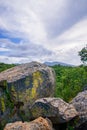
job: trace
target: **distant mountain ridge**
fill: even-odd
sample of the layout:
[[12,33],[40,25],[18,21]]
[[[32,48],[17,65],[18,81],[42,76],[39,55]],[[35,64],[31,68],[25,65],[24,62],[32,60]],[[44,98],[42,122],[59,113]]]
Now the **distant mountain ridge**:
[[45,62],[43,63],[49,66],[59,65],[66,66],[72,66],[73,68],[74,65],[61,62],[60,62],[54,61],[56,62]]

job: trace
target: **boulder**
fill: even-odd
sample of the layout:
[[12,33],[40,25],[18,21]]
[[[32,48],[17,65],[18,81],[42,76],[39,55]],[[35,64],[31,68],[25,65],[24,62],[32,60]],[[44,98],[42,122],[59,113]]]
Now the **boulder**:
[[70,103],[70,104],[74,105],[74,106],[78,112],[79,114],[79,118],[76,126],[76,130],[81,130],[79,129],[84,130],[86,130],[87,128],[87,91],[82,91],[84,92],[80,92]]
[[22,64],[7,70],[0,73],[0,124],[2,124],[2,125],[9,121],[24,120],[29,119],[30,114],[28,110],[28,108],[36,99],[44,97],[51,97],[54,95],[55,79],[55,74],[52,68],[49,67],[43,64],[41,64],[36,62],[32,62],[30,63]]
[[36,100],[32,106],[33,107],[29,108],[32,114],[32,118],[34,119],[40,116],[49,118],[52,122],[54,124],[64,123],[69,121],[74,118],[77,117],[78,114],[73,105],[70,105],[61,99],[59,98],[42,98],[37,100]]
[[23,122],[25,123],[21,122],[10,123],[5,126],[4,130],[53,130],[51,121],[49,119],[45,119],[41,117],[39,117],[39,118],[31,122]]

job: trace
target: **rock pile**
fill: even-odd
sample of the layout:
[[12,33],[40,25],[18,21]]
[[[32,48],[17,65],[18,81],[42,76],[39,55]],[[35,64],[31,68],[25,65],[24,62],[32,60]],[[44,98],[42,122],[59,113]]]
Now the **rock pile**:
[[[43,64],[41,64],[36,62],[33,62],[29,63],[17,66],[0,73],[0,130],[6,123],[11,122],[16,122],[14,123],[7,124],[4,130],[53,130],[52,123],[56,125],[64,124],[65,123],[75,121],[74,130],[86,130],[87,128],[87,91],[80,92],[70,103],[66,103],[66,102],[59,98],[54,98],[55,80],[55,74],[52,68],[49,67]],[[24,121],[28,120],[32,120],[32,119],[35,121],[27,122],[19,122],[20,120]],[[56,130],[60,130],[58,126]],[[74,120],[78,118],[78,120]],[[48,119],[43,119],[46,118]]]
[[[66,127],[62,127],[64,129],[61,129],[61,130],[65,130],[67,128],[67,123],[71,122],[72,126],[69,125],[70,130],[71,129],[73,128],[73,130],[86,130],[87,128],[87,91],[86,91],[79,93],[69,104],[63,101],[62,99],[58,98],[42,98],[35,101],[29,110],[31,111],[33,120],[34,119],[37,118],[39,119],[37,119],[29,123],[22,123],[22,121],[20,126],[20,122],[18,122],[11,124],[6,125],[5,129],[3,130],[25,130],[34,130],[32,129],[39,130],[37,129],[44,130],[53,130],[52,123],[56,125],[57,126],[55,130],[60,130],[60,127],[60,125],[66,123]],[[44,120],[43,118],[38,118],[40,116],[45,117],[47,117],[48,118]],[[75,116],[76,118],[77,120],[75,120]],[[46,125],[44,125],[45,122]],[[48,120],[50,119],[51,121]],[[44,123],[42,123],[43,121]],[[73,124],[74,123],[76,124]]]
[[44,97],[52,97],[54,94],[55,78],[55,74],[52,68],[49,67],[43,64],[41,64],[36,62],[32,62],[30,63],[19,65],[17,66],[7,70],[0,73],[0,123],[3,124],[9,121],[26,120],[30,118],[30,114],[28,110],[28,108],[36,99]]
[[32,106],[30,110],[32,114],[32,116],[34,119],[39,117],[40,116],[46,117],[50,119],[52,122],[52,123],[56,124],[68,122],[74,118],[78,116],[78,113],[74,107],[74,106],[67,103],[61,99],[59,98],[42,98],[37,100],[36,100]]

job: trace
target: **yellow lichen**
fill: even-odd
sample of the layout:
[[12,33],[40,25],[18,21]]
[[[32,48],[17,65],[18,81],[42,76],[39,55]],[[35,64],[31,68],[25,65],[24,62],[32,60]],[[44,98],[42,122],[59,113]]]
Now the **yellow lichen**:
[[30,83],[30,77],[27,77],[25,80],[25,85],[28,86],[29,86],[29,88],[25,90],[24,94],[23,92],[21,93],[20,91],[19,93],[19,99],[25,101],[26,102],[30,101],[31,103],[32,99],[34,99],[38,96],[37,93],[37,88],[40,87],[43,82],[43,80],[41,72],[37,71],[33,73],[32,76],[32,80],[34,81],[31,81],[32,83],[32,87],[28,85],[31,85],[28,83]]
[[26,95],[25,100],[28,101],[29,101],[31,93],[31,89],[29,88],[30,89],[26,89]]
[[5,110],[5,104],[4,99],[5,98],[1,97],[1,109],[3,113]]
[[33,73],[33,84],[32,82],[33,86],[33,87],[31,91],[31,97],[33,98],[37,97],[37,93],[36,92],[37,88],[41,85],[43,81],[41,73],[38,71],[37,71]]
[[17,99],[17,94],[13,85],[12,84],[11,89],[12,100],[15,101],[16,97]]
[[37,71],[33,73],[33,83],[35,79],[39,81],[37,82],[41,85],[43,81],[42,77],[41,72]]

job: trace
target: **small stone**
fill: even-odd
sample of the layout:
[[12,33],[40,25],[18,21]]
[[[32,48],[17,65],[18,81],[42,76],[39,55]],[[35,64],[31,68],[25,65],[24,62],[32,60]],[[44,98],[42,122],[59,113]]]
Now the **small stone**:
[[53,130],[52,124],[50,120],[45,119],[41,117],[38,118],[33,121],[29,122],[23,122],[25,123],[19,122],[11,123],[11,125],[7,124],[4,129],[5,130]]

